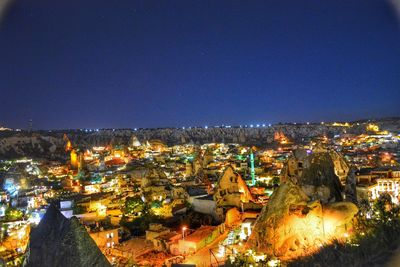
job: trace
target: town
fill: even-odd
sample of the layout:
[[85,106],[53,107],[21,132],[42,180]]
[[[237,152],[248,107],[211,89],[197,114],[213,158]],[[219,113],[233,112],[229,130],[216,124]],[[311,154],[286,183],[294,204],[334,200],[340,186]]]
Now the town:
[[[372,229],[360,227],[361,221],[382,221],[381,213],[374,211],[374,203],[388,197],[388,203],[394,207],[399,204],[400,166],[400,133],[381,128],[370,121],[357,126],[363,130],[357,134],[345,132],[353,123],[330,123],[332,127],[340,127],[340,134],[315,136],[298,141],[277,126],[269,146],[265,146],[218,142],[200,144],[188,143],[168,145],[161,140],[139,140],[134,129],[128,144],[106,144],[87,146],[79,146],[65,133],[63,137],[63,150],[60,159],[24,157],[0,160],[1,192],[0,221],[0,266],[21,266],[25,260],[26,266],[61,266],[60,261],[67,261],[64,266],[77,266],[74,257],[97,266],[185,266],[245,266],[244,262],[262,266],[278,266],[289,263],[294,259],[318,253],[319,248],[337,242],[356,244],[355,238]],[[254,124],[254,128],[271,126]],[[1,131],[13,131],[5,128]]]

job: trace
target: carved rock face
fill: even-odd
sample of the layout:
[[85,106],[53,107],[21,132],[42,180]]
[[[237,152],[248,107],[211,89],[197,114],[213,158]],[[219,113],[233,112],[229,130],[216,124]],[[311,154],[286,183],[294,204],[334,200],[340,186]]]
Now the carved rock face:
[[290,181],[300,186],[309,197],[314,200],[320,200],[324,203],[340,201],[344,198],[353,202],[357,202],[356,198],[355,177],[349,165],[344,158],[337,152],[333,150],[321,149],[316,149],[313,154],[308,155],[303,149],[294,150],[292,157],[289,158],[282,173],[283,173],[282,181]]
[[306,195],[300,187],[289,181],[282,184],[272,196],[268,205],[264,207],[256,223],[248,244],[251,248],[257,251],[280,257],[288,258],[292,258],[307,254],[318,249],[320,245],[334,238],[341,239],[350,227],[352,219],[359,209],[352,202],[339,202],[322,205],[319,200],[313,201]]

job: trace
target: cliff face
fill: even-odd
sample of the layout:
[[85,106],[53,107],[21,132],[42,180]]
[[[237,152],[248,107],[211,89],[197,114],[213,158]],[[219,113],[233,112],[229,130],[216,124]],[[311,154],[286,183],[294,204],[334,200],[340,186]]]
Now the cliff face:
[[55,206],[51,205],[36,229],[31,232],[31,237],[24,264],[27,267],[45,266],[54,267],[52,266],[67,267],[74,266],[79,267],[94,266],[107,267],[111,266],[87,232],[85,228],[81,225],[76,217],[69,219],[65,218]]

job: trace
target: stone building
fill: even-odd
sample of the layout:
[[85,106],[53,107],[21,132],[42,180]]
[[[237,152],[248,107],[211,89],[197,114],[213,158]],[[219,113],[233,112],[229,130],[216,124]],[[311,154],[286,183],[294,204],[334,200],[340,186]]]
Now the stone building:
[[235,173],[232,167],[228,166],[225,170],[223,174],[219,179],[215,191],[214,196],[217,206],[224,207],[236,207],[242,210],[242,203],[248,203],[254,200],[248,187],[245,182],[239,174]]

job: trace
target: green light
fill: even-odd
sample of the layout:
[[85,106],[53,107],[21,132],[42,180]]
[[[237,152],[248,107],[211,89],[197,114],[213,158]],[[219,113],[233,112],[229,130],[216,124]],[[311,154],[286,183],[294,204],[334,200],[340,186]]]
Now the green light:
[[250,158],[251,168],[251,172],[252,184],[254,187],[255,183],[255,176],[254,161],[254,155],[252,150],[251,151]]

